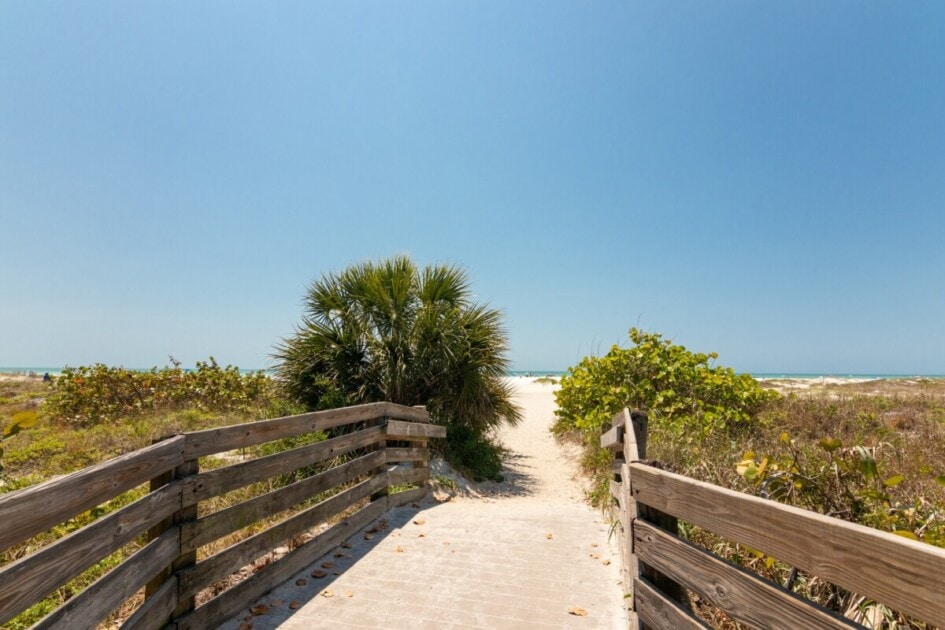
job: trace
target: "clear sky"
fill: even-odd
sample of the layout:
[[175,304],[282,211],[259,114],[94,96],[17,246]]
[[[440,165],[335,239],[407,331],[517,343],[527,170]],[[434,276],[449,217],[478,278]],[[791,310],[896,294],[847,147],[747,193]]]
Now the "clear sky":
[[166,364],[169,353],[189,365],[212,354],[222,363],[265,368],[275,341],[293,331],[309,281],[353,262],[406,252],[419,263],[455,262],[468,268],[478,297],[505,312],[516,369],[562,369],[626,339],[631,325],[658,332],[696,351],[718,351],[721,364],[752,372],[945,373],[945,3],[788,2],[538,2],[1,2],[0,16],[0,366],[104,363],[141,367]]

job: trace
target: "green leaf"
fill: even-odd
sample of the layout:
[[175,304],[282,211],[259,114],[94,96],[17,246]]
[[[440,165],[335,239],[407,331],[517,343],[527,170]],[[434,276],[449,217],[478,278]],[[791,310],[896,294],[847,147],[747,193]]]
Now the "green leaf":
[[899,474],[886,479],[883,483],[886,487],[894,487],[900,484],[904,479],[903,475]]
[[819,446],[820,446],[829,452],[837,451],[842,445],[842,440],[835,438],[823,438],[818,442]]
[[940,485],[944,487],[945,487],[945,475],[939,475],[935,477],[935,481]]
[[876,477],[878,473],[875,460],[870,452],[863,446],[858,446],[854,448],[859,459],[860,469],[864,476],[868,479]]

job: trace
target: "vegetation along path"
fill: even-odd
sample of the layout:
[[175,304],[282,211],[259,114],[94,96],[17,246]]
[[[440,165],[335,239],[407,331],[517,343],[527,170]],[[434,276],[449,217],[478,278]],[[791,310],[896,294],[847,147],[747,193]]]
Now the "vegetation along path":
[[627,628],[615,543],[608,538],[609,526],[600,513],[584,503],[582,482],[577,478],[576,453],[558,444],[548,430],[554,419],[553,386],[524,379],[515,379],[515,396],[525,415],[518,427],[502,429],[500,438],[509,451],[502,484],[488,482],[474,487],[461,486],[449,501],[428,500],[423,504],[394,509],[378,522],[277,589],[263,600],[247,603],[246,611],[223,627],[252,629],[333,627],[378,628]]

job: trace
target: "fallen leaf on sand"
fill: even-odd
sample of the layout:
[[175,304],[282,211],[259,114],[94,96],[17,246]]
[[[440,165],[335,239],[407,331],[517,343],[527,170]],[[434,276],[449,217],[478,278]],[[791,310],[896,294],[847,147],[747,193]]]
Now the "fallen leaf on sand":
[[567,610],[570,615],[583,617],[588,615],[586,610],[582,608],[578,607],[572,607]]
[[319,569],[315,569],[310,575],[315,578],[323,578],[327,575],[326,571]]
[[259,604],[254,606],[250,608],[250,612],[254,615],[262,615],[267,613],[269,609],[268,605],[263,604]]
[[333,568],[334,564],[335,563],[329,562],[325,562],[321,564],[322,568],[327,569]]
[[590,556],[593,559],[599,559],[600,556],[599,553],[591,553]]
[[333,592],[329,589],[326,589],[321,592],[321,596],[325,597],[326,598],[330,598],[334,596]]
[[592,545],[591,543],[591,547],[595,548],[599,546],[598,545],[597,543],[593,543]]
[[404,550],[401,546],[397,546],[395,550],[396,553],[403,553],[404,551]]
[[340,558],[344,556],[344,553],[340,551],[339,551],[334,554],[335,559],[336,558]]
[[296,600],[292,600],[289,604],[289,608],[293,610],[299,609],[302,605],[301,601]]
[[364,535],[364,539],[369,541],[370,539],[371,541],[374,537],[374,535],[370,533],[365,533]]
[[277,608],[281,606],[283,604],[283,600],[279,599],[275,599],[270,602],[270,606],[273,608]]
[[352,548],[352,544],[349,542],[345,542],[341,544],[341,547],[346,549],[350,549]]
[[602,561],[603,565],[607,566],[611,564],[611,560],[607,559],[606,559]]
[[550,540],[554,538],[553,533],[547,533],[546,536],[546,538]]
[[416,525],[421,525],[425,524],[425,520],[423,519],[416,519],[412,522]]
[[352,598],[354,595],[354,593],[352,591],[348,590],[349,591],[345,591],[344,595],[348,598]]
[[426,537],[426,534],[422,533],[418,535],[418,538],[421,538]]
[[301,578],[296,580],[296,585],[299,586],[303,586],[307,585],[307,580],[303,578]]

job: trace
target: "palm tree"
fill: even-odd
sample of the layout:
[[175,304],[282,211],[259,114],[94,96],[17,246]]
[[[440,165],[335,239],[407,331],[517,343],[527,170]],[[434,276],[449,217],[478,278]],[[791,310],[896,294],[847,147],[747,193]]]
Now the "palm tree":
[[329,273],[308,287],[302,321],[293,336],[283,340],[276,348],[277,372],[290,394],[311,409],[379,401],[426,406],[434,420],[448,426],[462,426],[480,435],[504,421],[515,425],[521,418],[520,410],[511,403],[511,390],[502,378],[510,367],[505,355],[507,343],[500,312],[472,302],[467,272],[452,265],[432,265],[420,269],[406,256],[397,257],[354,265],[337,274]]

